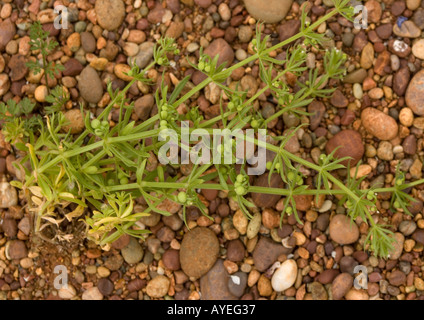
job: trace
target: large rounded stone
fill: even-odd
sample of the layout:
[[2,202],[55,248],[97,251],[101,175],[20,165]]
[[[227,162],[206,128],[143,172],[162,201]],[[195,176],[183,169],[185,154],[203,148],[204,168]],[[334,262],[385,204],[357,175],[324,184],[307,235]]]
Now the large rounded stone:
[[364,147],[361,136],[357,131],[351,130],[343,130],[335,135],[327,142],[326,147],[326,151],[328,155],[335,150],[333,149],[339,148],[334,152],[334,157],[338,159],[346,157],[350,157],[351,159],[342,161],[342,164],[347,166],[350,160],[351,167],[352,166],[356,165],[363,156],[364,154]]
[[291,7],[293,0],[244,0],[245,5],[250,15],[259,20],[261,20],[267,23],[275,23],[280,21],[285,18]]
[[232,63],[234,59],[234,52],[230,45],[223,39],[219,38],[210,43],[210,45],[205,49],[204,53],[208,55],[213,59],[218,53],[220,55],[219,56],[217,64],[218,66],[225,62],[226,62],[226,67],[228,68]]
[[182,270],[190,277],[199,278],[208,272],[212,267],[218,257],[219,251],[219,242],[215,234],[212,230],[202,227],[197,227],[187,233],[182,240],[180,251],[180,261]]

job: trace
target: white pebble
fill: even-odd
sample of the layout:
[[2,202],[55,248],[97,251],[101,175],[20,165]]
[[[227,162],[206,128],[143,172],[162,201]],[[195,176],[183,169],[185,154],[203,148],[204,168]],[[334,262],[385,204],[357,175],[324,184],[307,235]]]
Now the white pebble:
[[291,287],[295,283],[297,276],[298,267],[295,261],[290,259],[283,262],[280,267],[276,270],[272,277],[271,281],[272,287],[275,291],[280,292],[285,290]]

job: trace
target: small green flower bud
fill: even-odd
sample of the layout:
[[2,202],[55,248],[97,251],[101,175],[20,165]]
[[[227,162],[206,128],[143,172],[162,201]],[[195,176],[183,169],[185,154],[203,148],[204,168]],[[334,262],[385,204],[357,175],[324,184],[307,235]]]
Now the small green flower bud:
[[180,191],[177,197],[179,202],[184,203],[187,201],[187,196],[186,192],[181,191],[181,193]]
[[241,186],[237,186],[239,187],[236,187],[235,191],[237,195],[244,195],[245,191],[245,188]]
[[94,130],[95,129],[99,128],[100,124],[100,120],[96,119],[93,119],[91,122],[91,126]]

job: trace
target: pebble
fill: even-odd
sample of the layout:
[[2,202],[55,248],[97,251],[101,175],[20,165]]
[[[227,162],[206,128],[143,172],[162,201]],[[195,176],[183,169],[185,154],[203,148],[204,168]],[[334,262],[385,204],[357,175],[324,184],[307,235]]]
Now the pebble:
[[406,20],[401,24],[400,28],[397,23],[394,24],[393,29],[393,33],[398,36],[401,37],[412,38],[416,38],[420,36],[421,34],[421,30],[416,26],[414,22],[410,20]]
[[152,109],[154,104],[154,99],[153,95],[149,94],[147,94],[140,98],[135,101],[134,106],[134,111],[137,116],[139,120],[143,120],[143,121],[147,120],[150,115]]
[[354,222],[351,222],[351,219],[344,215],[340,214],[336,215],[331,219],[329,229],[329,233],[332,240],[340,244],[349,244],[353,243],[357,241],[359,237],[359,230],[357,226]]
[[161,298],[165,296],[168,292],[170,284],[170,280],[165,276],[163,275],[159,275],[149,281],[147,285],[146,290],[147,295],[151,297],[152,298]]
[[362,83],[367,76],[368,75],[366,70],[362,68],[354,71],[353,71],[346,76],[344,77],[343,81],[346,83]]
[[410,221],[406,220],[407,221],[402,221],[399,226],[399,231],[405,236],[409,236],[413,234],[417,227],[416,223],[414,221]]
[[348,292],[345,296],[346,300],[368,300],[369,298],[369,296],[366,291],[352,288]]
[[353,94],[356,99],[362,99],[363,95],[363,92],[362,87],[359,83],[355,83],[353,86]]
[[285,18],[291,7],[293,0],[244,0],[244,3],[249,14],[258,20],[261,20],[266,23],[276,23],[280,21]]
[[234,52],[232,48],[224,39],[220,38],[213,40],[205,50],[204,53],[208,55],[213,59],[215,56],[219,54],[219,56],[217,64],[218,66],[225,62],[227,64],[224,66],[228,67],[231,65],[234,59]]
[[341,274],[337,276],[334,280],[332,284],[331,290],[332,292],[332,296],[334,300],[339,300],[343,298],[349,291],[352,287],[353,283],[353,278],[350,274],[346,273],[341,273]]
[[382,15],[382,9],[380,3],[375,0],[370,0],[365,3],[365,7],[367,8],[368,12],[368,17],[369,21],[375,23],[380,22],[380,19]]
[[419,59],[424,60],[424,39],[419,39],[418,41],[414,43],[412,47],[412,51],[413,55]]
[[379,145],[378,149],[377,150],[377,156],[381,159],[387,161],[393,160],[394,155],[393,150],[393,148],[391,143],[387,141],[382,141]]
[[220,15],[222,20],[225,21],[229,21],[231,18],[231,12],[227,4],[225,3],[221,3],[218,7],[218,11]]
[[325,270],[316,277],[315,280],[325,285],[331,283],[340,273],[340,271],[336,269],[328,269],[326,270]]
[[200,289],[201,295],[203,300],[234,300],[238,298],[230,290],[230,286],[229,282],[232,281],[228,272],[224,265],[224,260],[218,259],[211,269],[200,279]]
[[179,270],[181,267],[179,257],[179,250],[169,249],[163,254],[162,259],[164,266],[168,269],[174,271]]
[[412,126],[414,118],[414,116],[412,110],[409,108],[406,107],[402,108],[399,114],[399,120],[401,124],[407,127],[408,127]]
[[107,30],[111,31],[119,28],[124,20],[125,16],[125,3],[121,0],[105,0],[101,1],[95,1],[95,9],[97,21],[101,27]]
[[245,255],[245,248],[243,244],[240,239],[236,239],[228,242],[227,247],[227,259],[234,262],[240,262],[244,259]]
[[417,230],[413,233],[412,238],[417,242],[423,245],[424,245],[424,230],[420,229],[418,230]]
[[275,242],[269,238],[263,237],[257,243],[252,255],[255,266],[258,271],[263,272],[273,264],[281,254],[288,254],[293,250],[285,247]]
[[[281,196],[277,195],[264,194],[258,193],[252,193],[251,195],[254,203],[257,207],[273,207],[277,203]],[[270,184],[268,184],[268,172],[255,179],[254,186],[268,187],[275,188],[284,188],[284,183],[279,175],[275,173],[273,173],[270,180]]]
[[247,274],[243,272],[236,272],[229,277],[228,284],[228,288],[231,293],[238,298],[242,296],[244,293],[245,289],[247,285]]
[[381,140],[390,140],[396,137],[398,133],[398,126],[396,122],[393,118],[378,110],[370,107],[363,110],[361,116],[362,123],[364,127],[368,132],[376,137]]
[[114,289],[114,285],[113,282],[106,278],[102,278],[98,280],[97,286],[101,294],[105,295],[103,296],[107,296],[111,295]]
[[325,113],[326,109],[325,105],[322,102],[318,101],[313,101],[312,103],[308,105],[308,113],[310,113],[310,128],[313,132],[318,127]]
[[424,98],[424,70],[420,70],[422,71],[417,72],[414,76],[410,82],[406,91],[405,100],[408,107],[416,114],[420,116],[424,116],[424,106],[422,102]]
[[339,89],[335,90],[330,100],[331,104],[336,107],[341,108],[345,108],[348,104],[348,100]]
[[98,103],[103,95],[103,87],[100,78],[97,73],[95,69],[89,66],[87,66],[81,73],[78,81],[78,85],[79,91],[81,95],[87,102],[92,103]]
[[135,63],[138,67],[142,69],[146,67],[153,57],[154,43],[150,42],[145,42],[139,45],[139,51],[137,55],[133,57],[128,57],[128,61],[127,61],[129,65],[133,65]]
[[65,70],[61,73],[65,76],[75,76],[79,75],[82,71],[83,70],[83,66],[77,59],[71,58],[64,64],[64,66]]
[[371,68],[373,64],[374,56],[374,48],[373,44],[369,42],[363,49],[361,55],[360,64],[362,68],[367,69]]
[[43,85],[39,86],[38,86],[35,91],[34,94],[35,99],[39,102],[45,102],[48,95],[48,90],[47,86]]
[[65,287],[63,287],[58,290],[58,296],[62,299],[69,300],[75,297],[76,295],[76,289],[71,285],[69,284]]
[[241,43],[246,43],[250,41],[252,37],[253,33],[251,27],[246,25],[240,26],[238,36],[238,37]]
[[98,287],[94,287],[87,289],[82,295],[82,300],[103,300],[103,294],[99,291]]
[[406,67],[399,69],[395,74],[393,80],[393,91],[399,96],[403,96],[407,88],[410,78],[410,72],[408,67]]
[[18,81],[23,79],[28,71],[28,67],[26,65],[26,59],[23,55],[19,54],[15,55],[13,55],[10,59],[8,66],[11,70],[9,75],[12,82]]
[[0,208],[9,208],[18,204],[18,195],[16,190],[9,182],[3,181],[1,182],[0,183]]
[[247,228],[246,234],[248,239],[253,239],[258,233],[261,227],[261,215],[260,213],[256,213],[252,216],[254,217],[249,221]]
[[394,234],[394,238],[395,240],[393,244],[393,248],[391,252],[389,254],[390,259],[393,260],[398,260],[401,255],[403,251],[403,247],[405,239],[404,235],[398,232],[397,232],[395,233]]
[[70,110],[65,112],[64,116],[67,121],[68,121],[61,129],[65,132],[71,132],[71,134],[76,134],[80,133],[84,130],[85,126],[84,118],[82,114],[80,109],[72,109]]
[[20,240],[11,240],[7,248],[7,253],[6,255],[12,260],[19,260],[27,257],[28,253],[28,251],[26,247],[24,242]]
[[16,29],[15,24],[9,19],[3,20],[5,21],[0,22],[0,51],[3,51],[8,43],[12,40],[16,33]]
[[322,284],[318,282],[313,282],[309,284],[308,285],[308,289],[311,293],[313,301],[314,300],[328,300],[328,294],[326,290]]
[[287,259],[289,260],[284,261],[281,265],[274,273],[271,280],[272,287],[275,291],[280,292],[284,291],[289,288],[295,283],[297,276],[297,271],[298,269],[296,261],[292,259]]
[[219,251],[219,242],[214,232],[209,229],[202,227],[197,227],[185,234],[181,244],[180,253],[180,261],[182,270],[190,277],[199,278],[208,272],[212,267],[218,257]]
[[364,154],[364,147],[361,135],[357,131],[351,130],[343,130],[335,135],[327,142],[326,147],[326,153],[329,154],[339,147],[334,154],[335,158],[350,157],[352,160],[346,160],[341,163],[346,166],[350,162],[352,166],[356,165],[362,158]]
[[121,251],[122,256],[127,263],[130,264],[134,264],[139,262],[143,259],[144,252],[141,246],[137,240],[135,238],[131,237],[131,238],[128,245],[124,248]]

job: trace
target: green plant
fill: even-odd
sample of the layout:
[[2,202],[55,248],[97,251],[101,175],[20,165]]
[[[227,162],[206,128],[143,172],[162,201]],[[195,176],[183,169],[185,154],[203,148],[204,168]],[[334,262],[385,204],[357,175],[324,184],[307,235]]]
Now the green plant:
[[29,30],[30,44],[30,50],[37,52],[39,51],[42,57],[41,60],[41,64],[37,61],[28,61],[26,64],[31,71],[36,75],[42,72],[44,73],[45,81],[48,89],[48,79],[53,78],[59,71],[63,71],[64,67],[60,64],[56,64],[52,61],[48,61],[47,56],[59,45],[53,38],[49,38],[49,31],[44,31],[40,21],[35,21],[31,26]]
[[[234,164],[193,164],[188,175],[178,173],[179,164],[158,165],[159,148],[167,142],[159,139],[162,129],[173,129],[181,137],[182,131],[178,124],[182,121],[191,121],[189,130],[200,129],[212,133],[214,128],[221,126],[230,129],[263,129],[273,120],[285,113],[290,113],[300,117],[306,115],[304,108],[317,97],[327,97],[333,90],[324,88],[328,80],[341,78],[344,74],[343,66],[346,56],[336,49],[326,51],[322,68],[308,71],[304,64],[309,45],[318,47],[325,38],[313,31],[322,23],[338,14],[351,18],[352,12],[347,0],[336,0],[334,9],[312,24],[308,24],[306,10],[302,11],[300,33],[271,47],[269,37],[262,37],[259,26],[252,44],[255,54],[232,66],[217,65],[218,60],[201,53],[198,64],[192,66],[208,75],[206,79],[194,87],[188,87],[188,78],[181,80],[169,96],[168,87],[162,84],[156,93],[157,114],[144,122],[136,123],[130,119],[134,104],[126,99],[126,93],[132,85],[138,81],[148,84],[147,71],[157,65],[166,66],[170,64],[170,54],[177,54],[178,50],[172,39],[162,38],[154,49],[154,61],[143,70],[134,65],[128,74],[133,78],[122,91],[113,91],[110,83],[107,88],[112,101],[96,119],[85,113],[85,130],[77,136],[62,131],[65,116],[56,108],[52,108],[37,137],[26,144],[27,155],[21,162],[30,160],[33,171],[27,170],[24,183],[12,182],[30,193],[29,201],[36,215],[35,231],[41,230],[42,221],[57,224],[64,219],[82,218],[85,212],[89,238],[104,246],[125,233],[142,238],[146,232],[138,222],[139,218],[153,211],[165,215],[169,215],[166,205],[177,204],[181,206],[184,219],[187,206],[196,206],[208,217],[208,209],[197,194],[199,189],[221,190],[236,201],[240,209],[250,218],[254,204],[247,198],[251,192],[284,196],[284,208],[281,213],[281,222],[284,215],[294,215],[300,224],[294,197],[301,195],[332,195],[341,197],[340,203],[345,205],[352,220],[359,217],[370,226],[363,249],[373,251],[376,255],[387,257],[394,243],[391,228],[380,223],[376,208],[377,194],[390,191],[393,195],[393,209],[408,213],[407,204],[414,199],[403,190],[424,183],[424,179],[407,184],[399,171],[393,187],[383,188],[361,189],[361,179],[348,176],[346,181],[340,180],[331,173],[335,170],[346,169],[342,164],[343,159],[334,159],[334,153],[321,155],[318,163],[312,163],[286,150],[285,145],[298,128],[285,135],[275,137],[269,136],[265,143],[254,137],[246,140],[257,145],[261,144],[277,155],[267,166],[268,172],[280,174],[286,188],[250,186],[245,161],[237,172]],[[227,98],[227,105],[221,100],[220,115],[206,120],[194,106],[185,113],[178,112],[178,108],[211,83],[219,87]],[[260,77],[265,85],[248,99],[247,93],[226,85],[225,81],[235,69],[255,61],[260,65]],[[254,101],[268,89],[277,102],[279,110],[265,120],[254,108]],[[295,92],[283,79],[289,73],[297,76],[299,89]],[[278,60],[270,56],[271,52],[289,45],[285,60]],[[315,186],[305,184],[305,168],[317,173]],[[108,120],[113,106],[119,106],[119,120],[113,127]],[[145,204],[142,209],[134,210],[133,199],[141,198]],[[234,145],[218,148],[222,157],[227,152],[234,153]],[[64,215],[58,208],[67,208],[72,203],[76,208]],[[193,146],[179,144],[178,148],[193,151]],[[89,210],[95,213],[90,217]],[[214,180],[220,183],[209,183]]]

